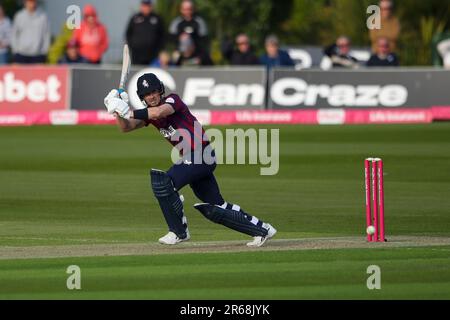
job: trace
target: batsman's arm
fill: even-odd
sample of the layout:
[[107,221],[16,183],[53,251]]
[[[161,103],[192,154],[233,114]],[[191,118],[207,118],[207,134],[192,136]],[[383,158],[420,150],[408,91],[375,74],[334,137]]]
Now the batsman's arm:
[[145,122],[141,120],[135,119],[126,119],[121,117],[116,113],[114,113],[115,118],[118,125],[120,129],[123,133],[129,132],[143,127],[145,126]]
[[172,105],[166,103],[158,107],[153,107],[134,111],[131,117],[136,120],[138,119],[143,120],[156,120],[167,117],[168,116],[174,113],[175,111]]

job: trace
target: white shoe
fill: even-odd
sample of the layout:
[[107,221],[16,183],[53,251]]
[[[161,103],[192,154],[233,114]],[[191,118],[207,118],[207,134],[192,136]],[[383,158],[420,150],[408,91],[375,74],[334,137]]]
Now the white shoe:
[[165,236],[159,239],[159,243],[167,245],[174,245],[181,242],[186,241],[187,241],[190,239],[190,235],[188,230],[186,230],[186,234],[187,234],[186,238],[180,239],[176,234],[172,232],[168,232]]
[[[171,231],[163,237],[159,239],[159,243],[169,245],[174,245],[181,242],[190,240],[190,235],[189,231],[187,227],[187,220],[186,216],[183,216],[182,221],[183,224],[186,225],[186,237],[182,239],[178,237],[175,233],[171,232]],[[183,202],[184,202],[184,198],[181,194],[179,199]]]
[[253,241],[247,243],[247,246],[252,247],[261,247],[267,240],[271,238],[275,235],[277,231],[274,227],[267,223],[264,223],[262,227],[268,230],[268,232],[267,236],[264,237],[260,236],[256,236]]

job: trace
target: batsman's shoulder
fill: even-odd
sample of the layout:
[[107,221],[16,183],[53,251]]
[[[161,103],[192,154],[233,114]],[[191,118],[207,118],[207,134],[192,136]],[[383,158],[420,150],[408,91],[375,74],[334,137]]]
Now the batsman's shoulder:
[[184,112],[187,110],[187,106],[186,105],[177,94],[173,93],[164,98],[166,104],[168,104],[172,106],[175,112]]
[[182,101],[179,95],[175,94],[176,93],[172,93],[165,97],[165,103],[173,104],[177,103],[182,102]]

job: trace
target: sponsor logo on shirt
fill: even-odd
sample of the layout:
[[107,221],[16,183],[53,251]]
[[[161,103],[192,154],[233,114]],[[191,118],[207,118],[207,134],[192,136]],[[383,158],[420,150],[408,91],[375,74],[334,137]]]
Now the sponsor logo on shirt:
[[159,130],[162,135],[166,138],[169,138],[175,135],[176,133],[176,129],[175,129],[171,126],[167,127],[169,128],[162,128]]

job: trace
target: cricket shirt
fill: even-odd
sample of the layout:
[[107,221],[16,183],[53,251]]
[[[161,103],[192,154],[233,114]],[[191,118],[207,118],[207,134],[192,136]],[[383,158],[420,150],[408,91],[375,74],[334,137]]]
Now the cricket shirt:
[[181,99],[177,94],[171,94],[164,98],[161,104],[168,104],[172,106],[175,112],[167,117],[156,120],[152,120],[150,119],[145,121],[147,127],[150,123],[159,131],[168,142],[181,151],[182,146],[181,142],[188,144],[191,152],[205,147],[209,145],[209,138],[207,137],[203,128],[196,118],[190,111],[186,104]]

